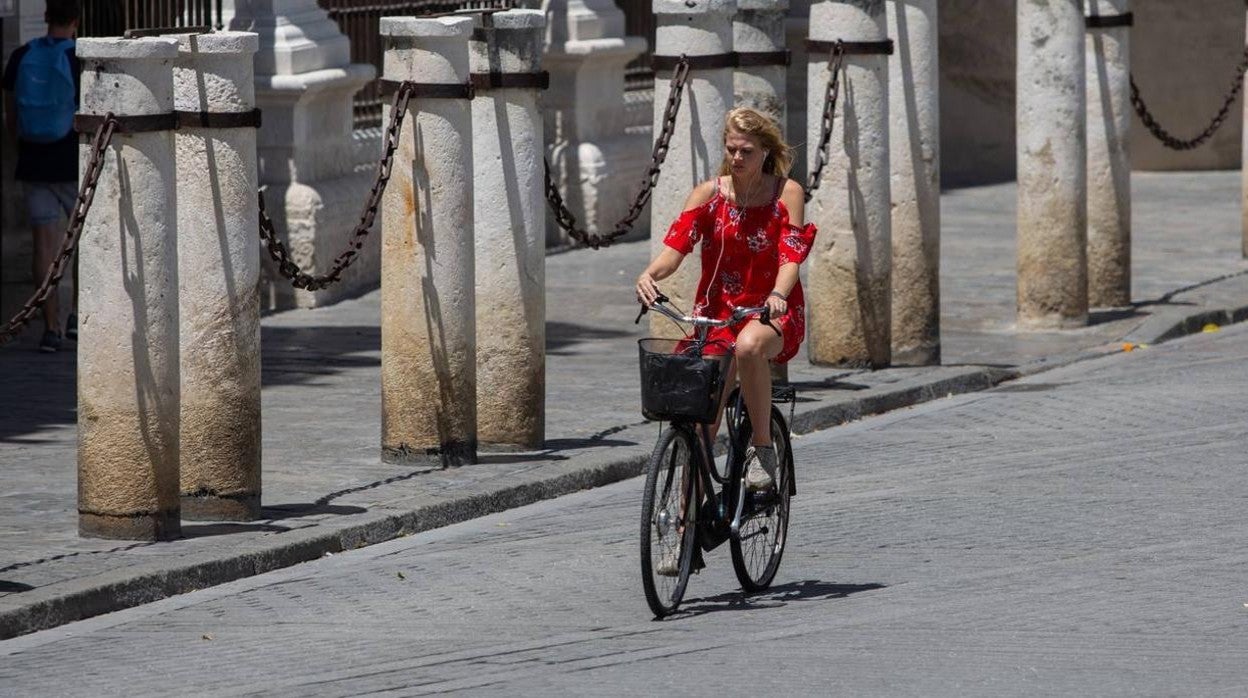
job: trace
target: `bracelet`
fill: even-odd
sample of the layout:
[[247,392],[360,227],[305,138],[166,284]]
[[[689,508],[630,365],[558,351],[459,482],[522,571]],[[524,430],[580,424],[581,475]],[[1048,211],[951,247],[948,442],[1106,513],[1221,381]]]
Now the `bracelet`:
[[787,302],[787,295],[783,294],[778,291],[773,290],[768,295],[771,296],[777,297]]

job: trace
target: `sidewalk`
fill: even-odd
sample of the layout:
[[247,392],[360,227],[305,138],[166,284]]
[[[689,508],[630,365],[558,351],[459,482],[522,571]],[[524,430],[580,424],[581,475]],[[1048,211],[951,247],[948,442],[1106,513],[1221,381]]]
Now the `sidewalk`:
[[[35,331],[0,352],[0,639],[219,583],[636,475],[659,432],[639,414],[635,343],[643,329],[633,325],[632,281],[647,259],[649,244],[642,241],[600,251],[581,250],[548,257],[547,448],[534,453],[483,454],[479,465],[446,471],[380,464],[379,296],[377,292],[327,308],[274,314],[263,321],[264,521],[241,524],[183,522],[185,539],[164,543],[132,543],[79,539],[76,532],[74,353],[43,355],[34,352]],[[801,394],[794,427],[799,435],[869,414],[975,389],[1091,356],[1120,350],[1124,341],[1147,344],[1248,316],[1248,264],[1240,260],[1240,173],[1136,174],[1135,178],[1135,308],[1095,312],[1090,327],[1067,332],[1021,333],[1014,330],[1014,187],[1003,185],[951,191],[943,196],[943,366],[862,371],[811,368],[800,355],[789,371]]]

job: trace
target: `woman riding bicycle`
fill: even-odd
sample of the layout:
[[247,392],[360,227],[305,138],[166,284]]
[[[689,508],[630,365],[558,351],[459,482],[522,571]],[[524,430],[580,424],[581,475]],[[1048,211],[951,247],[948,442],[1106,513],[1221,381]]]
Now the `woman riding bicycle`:
[[[785,143],[775,122],[751,108],[736,108],[726,114],[724,136],[724,158],[717,177],[695,187],[664,239],[665,248],[636,280],[637,301],[649,306],[659,296],[658,282],[672,275],[700,240],[702,272],[691,314],[718,319],[728,318],[734,306],[755,307],[765,305],[770,309],[771,326],[752,320],[744,324],[714,329],[708,337],[707,353],[714,353],[717,346],[730,350],[736,355],[726,384],[739,377],[748,416],[753,424],[767,424],[771,403],[770,361],[781,365],[796,355],[805,333],[805,309],[798,269],[810,250],[817,229],[811,224],[804,224],[804,189],[786,176],[792,161],[791,148]],[[754,429],[745,457],[747,489],[758,492],[772,487],[776,471],[777,457],[768,429]],[[719,427],[722,411],[711,430],[712,439]]]

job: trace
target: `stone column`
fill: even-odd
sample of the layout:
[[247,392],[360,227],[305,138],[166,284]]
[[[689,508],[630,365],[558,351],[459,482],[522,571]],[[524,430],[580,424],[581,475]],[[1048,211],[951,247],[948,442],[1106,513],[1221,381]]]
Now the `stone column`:
[[[1129,134],[1132,112],[1130,100],[1130,26],[1088,28],[1086,39],[1087,139],[1087,244],[1088,304],[1092,307],[1123,307],[1131,304],[1131,200]],[[1121,16],[1129,11],[1130,0],[1087,0],[1091,16]]]
[[[260,258],[257,238],[257,203],[256,128],[247,127],[216,128],[184,127],[176,134],[178,179],[177,197],[181,373],[181,507],[185,518],[204,520],[252,520],[260,517],[261,473],[261,395],[259,297]],[[254,33],[224,32],[179,36],[180,53],[174,72],[175,109],[185,112],[238,113],[255,109],[253,58],[259,44]]]
[[[478,438],[482,448],[529,449],[541,447],[545,434],[545,204],[543,182],[543,122],[536,88],[503,88],[477,92],[472,104],[476,292]],[[514,10],[482,16],[484,41],[472,41],[471,72],[535,73],[539,72],[545,14],[536,10]]]
[[1018,39],[1016,122],[1018,183],[1017,302],[1019,327],[1026,329],[1055,329],[1086,325],[1088,312],[1087,235],[1085,45],[1085,23],[1082,0],[1019,0],[1017,9]]
[[895,54],[890,61],[889,90],[892,212],[891,221],[892,251],[892,356],[894,364],[927,365],[940,364],[940,180],[939,89],[937,0],[889,0],[887,4],[888,35],[895,39]]
[[[664,249],[663,239],[670,225],[683,210],[685,200],[696,185],[717,176],[724,155],[723,134],[726,112],[733,107],[733,70],[729,68],[691,69],[669,150],[651,201],[651,248],[656,255]],[[726,54],[733,51],[732,19],[737,9],[736,0],[709,0],[691,7],[681,0],[654,0],[656,27],[655,55],[676,56],[683,54],[690,56]],[[677,273],[660,283],[660,288],[684,312],[692,312],[697,301],[694,297],[701,269],[699,247],[686,257]],[[656,139],[662,128],[662,119],[669,91],[670,72],[661,70],[655,75],[654,132]],[[684,335],[675,324],[656,313],[651,315],[651,333],[660,337],[678,337]]]
[[[820,229],[810,256],[808,275],[808,348],[811,362],[824,365],[883,367],[890,364],[891,339],[890,284],[891,255],[890,218],[888,55],[845,55],[836,115],[821,184],[806,208],[806,218]],[[884,0],[830,0],[812,4],[810,14],[811,40],[820,41],[877,42],[887,40]],[[828,53],[809,54],[807,160],[814,167],[829,69]]]
[[[80,244],[80,286],[78,365],[78,503],[80,536],[141,540],[164,540],[179,537],[179,381],[178,276],[174,136],[172,130],[114,135]],[[83,66],[80,109],[82,113],[129,115],[164,114],[173,112],[173,65],[179,51],[175,38],[123,39],[79,39],[76,50]],[[90,154],[89,143],[81,146],[83,171]]]
[[1244,109],[1243,126],[1241,140],[1241,169],[1243,174],[1241,215],[1242,221],[1242,231],[1241,254],[1244,259],[1248,259],[1248,100],[1244,100]]
[[783,134],[787,128],[786,94],[788,69],[786,65],[750,65],[748,55],[752,53],[770,53],[784,51],[786,46],[786,26],[785,19],[789,4],[788,0],[738,0],[738,10],[733,22],[733,50],[742,55],[743,64],[734,71],[734,88],[735,106],[753,108],[775,119]]
[[[223,0],[229,29],[257,32],[260,46],[255,58],[257,104],[264,112],[264,125],[258,134],[259,182],[266,187],[267,210],[297,263],[306,271],[319,275],[327,272],[350,239],[373,180],[381,148],[379,138],[354,130],[353,95],[376,75],[373,65],[350,63],[350,43],[315,0]],[[288,281],[276,275],[275,266],[265,257],[264,306],[269,307],[318,307],[376,287],[380,271],[380,247],[375,229],[339,282],[317,292],[293,288]]]
[[[550,74],[550,88],[542,94],[546,154],[553,178],[581,226],[591,233],[608,233],[627,212],[650,160],[650,146],[644,134],[625,132],[629,122],[624,93],[624,66],[647,48],[645,38],[624,35],[624,15],[612,0],[549,0],[542,5],[547,17],[543,66]],[[570,240],[549,215],[547,222],[547,245],[569,244]],[[639,235],[648,229],[648,219],[643,215],[637,224]]]
[[[396,463],[432,463],[453,466],[477,461],[476,368],[474,280],[474,187],[471,106],[466,98],[415,98],[404,121],[390,181],[382,199],[382,461]],[[474,21],[467,17],[428,19],[391,17],[381,19],[380,31],[386,42],[383,74],[389,80],[462,85],[469,81],[469,41]]]
[[787,69],[786,86],[786,138],[794,145],[791,178],[805,185],[809,170],[806,160],[806,148],[799,143],[804,139],[807,127],[807,105],[803,96],[807,95],[807,82],[808,60],[805,42],[809,35],[809,18],[810,0],[789,0],[789,8],[786,13],[785,24],[786,45],[790,53],[790,64]]

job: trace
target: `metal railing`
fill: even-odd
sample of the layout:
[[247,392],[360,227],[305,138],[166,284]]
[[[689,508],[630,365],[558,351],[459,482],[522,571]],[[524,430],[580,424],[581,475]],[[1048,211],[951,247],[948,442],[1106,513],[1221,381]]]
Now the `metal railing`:
[[126,30],[159,27],[206,26],[223,29],[223,0],[84,0],[78,35],[86,37],[121,36]]
[[655,43],[655,23],[651,0],[616,0],[616,4],[625,15],[625,34],[629,36],[640,36],[647,40],[647,50],[625,66],[625,90],[653,90],[655,74],[651,66],[651,57]]
[[[378,78],[382,73],[383,41],[379,33],[379,19],[384,16],[423,16],[450,12],[461,9],[508,8],[520,4],[511,0],[376,0],[365,3],[354,0],[318,0],[319,4],[338,25],[340,29],[350,40],[352,62],[371,64],[376,67]],[[380,126],[383,102],[378,80],[373,80],[356,94],[354,102],[354,124],[356,129]]]

